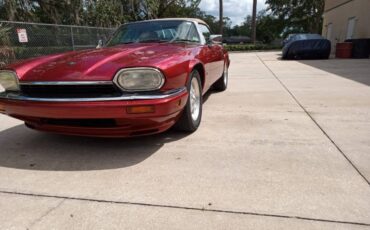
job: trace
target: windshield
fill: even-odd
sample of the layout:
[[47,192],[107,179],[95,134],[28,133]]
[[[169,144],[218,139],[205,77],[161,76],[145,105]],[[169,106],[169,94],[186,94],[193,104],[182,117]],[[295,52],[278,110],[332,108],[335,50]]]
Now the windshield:
[[156,42],[200,42],[200,39],[194,24],[188,21],[174,20],[173,21],[169,20],[170,21],[147,21],[143,22],[126,24],[120,27],[115,33],[110,41],[108,42],[107,46],[113,46],[123,44],[135,43]]

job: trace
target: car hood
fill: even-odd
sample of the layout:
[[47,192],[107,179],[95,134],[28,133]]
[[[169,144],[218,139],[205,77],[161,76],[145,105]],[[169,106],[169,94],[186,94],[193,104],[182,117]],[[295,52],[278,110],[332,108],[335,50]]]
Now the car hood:
[[107,81],[112,80],[115,74],[119,69],[127,67],[141,67],[148,66],[160,68],[163,63],[174,57],[185,56],[186,49],[184,49],[184,45],[176,44],[161,44],[149,43],[147,44],[133,44],[90,50],[68,52],[61,54],[42,57],[25,61],[11,65],[8,68],[16,71],[21,81]]

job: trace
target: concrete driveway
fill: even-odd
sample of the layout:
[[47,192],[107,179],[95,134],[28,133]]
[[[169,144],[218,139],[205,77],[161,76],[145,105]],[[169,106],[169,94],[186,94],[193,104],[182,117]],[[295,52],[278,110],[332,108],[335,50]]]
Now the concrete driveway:
[[260,53],[231,53],[230,83],[227,92],[207,95],[204,110],[203,122],[199,130],[190,136],[172,132],[144,138],[118,140],[72,137],[41,133],[29,130],[19,121],[0,115],[0,229],[340,229],[370,229],[370,60],[281,61],[275,52]]

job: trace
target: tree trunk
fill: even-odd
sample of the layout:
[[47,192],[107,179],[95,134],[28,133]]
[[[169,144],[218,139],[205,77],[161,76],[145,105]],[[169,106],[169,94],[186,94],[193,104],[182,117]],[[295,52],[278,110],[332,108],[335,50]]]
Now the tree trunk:
[[62,7],[65,7],[65,5],[62,5],[61,2],[50,2],[46,0],[37,0],[37,2],[40,7],[42,13],[46,14],[51,22],[52,23],[57,24],[61,24],[62,22],[62,17],[61,12],[58,11],[62,9]]
[[16,21],[16,2],[14,1],[5,1],[5,8],[7,16],[6,20],[11,21]]
[[256,22],[257,6],[257,0],[253,0],[253,5],[252,22],[252,33],[251,37],[253,45],[254,44],[256,44]]
[[222,36],[223,32],[223,0],[219,0],[219,32]]

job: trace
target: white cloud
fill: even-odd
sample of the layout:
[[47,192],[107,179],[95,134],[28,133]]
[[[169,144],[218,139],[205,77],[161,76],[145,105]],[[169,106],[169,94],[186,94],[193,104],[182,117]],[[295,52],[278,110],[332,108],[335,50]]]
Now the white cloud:
[[[252,10],[253,0],[224,0],[223,4],[224,12],[224,17],[228,17],[232,20],[232,24],[235,25],[239,24],[243,22],[245,17],[252,14]],[[219,13],[219,0],[201,0],[200,6],[201,10],[205,11],[206,13],[217,17],[218,19]],[[257,0],[257,11],[261,10],[265,8],[266,8],[265,0]]]

